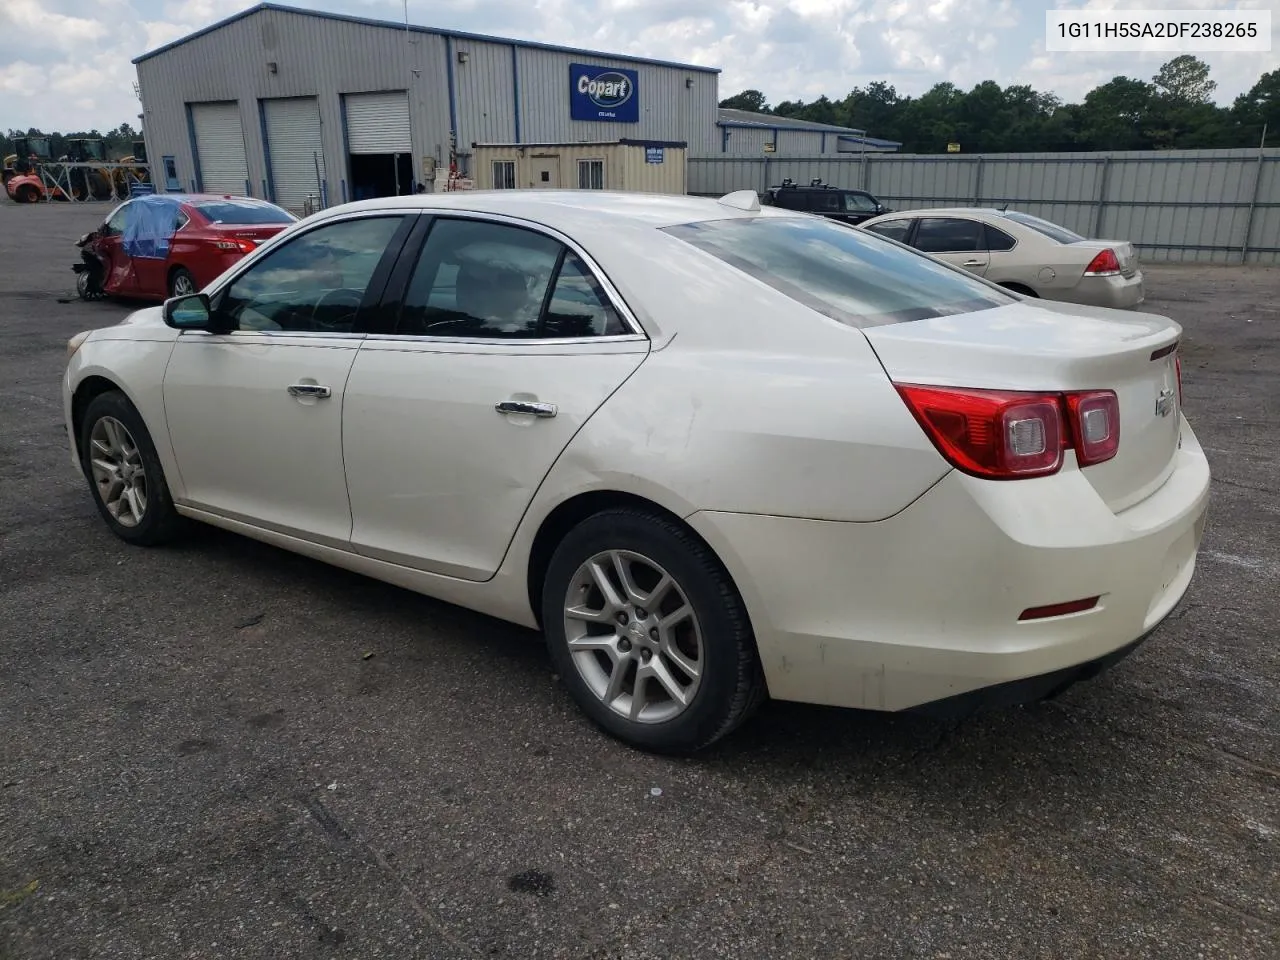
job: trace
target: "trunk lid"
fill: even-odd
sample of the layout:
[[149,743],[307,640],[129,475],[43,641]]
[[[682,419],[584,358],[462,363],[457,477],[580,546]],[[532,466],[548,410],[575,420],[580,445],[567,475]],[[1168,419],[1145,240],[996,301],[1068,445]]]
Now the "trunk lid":
[[863,330],[889,376],[896,383],[1041,392],[1067,392],[1110,389],[1116,392],[1120,413],[1120,440],[1116,457],[1081,470],[1112,511],[1120,511],[1148,497],[1168,478],[1179,443],[1181,418],[1175,362],[1181,327],[1164,317],[1070,304],[1023,302],[989,310],[874,327]]
[[290,224],[247,224],[220,223],[207,225],[204,229],[210,237],[217,239],[222,238],[247,239],[261,243],[285,229]]
[[1121,275],[1127,279],[1133,277],[1138,269],[1138,260],[1135,248],[1130,242],[1124,241],[1100,240],[1081,240],[1067,246],[1086,251],[1087,255],[1082,260],[1086,264],[1102,250],[1110,248],[1115,253],[1120,266]]

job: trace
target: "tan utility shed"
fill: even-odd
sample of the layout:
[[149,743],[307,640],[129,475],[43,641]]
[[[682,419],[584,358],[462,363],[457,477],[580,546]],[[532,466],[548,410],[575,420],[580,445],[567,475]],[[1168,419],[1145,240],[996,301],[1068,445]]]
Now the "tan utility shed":
[[686,194],[686,142],[624,140],[550,144],[474,144],[469,168],[476,189],[544,188],[549,189],[594,189],[674,194]]

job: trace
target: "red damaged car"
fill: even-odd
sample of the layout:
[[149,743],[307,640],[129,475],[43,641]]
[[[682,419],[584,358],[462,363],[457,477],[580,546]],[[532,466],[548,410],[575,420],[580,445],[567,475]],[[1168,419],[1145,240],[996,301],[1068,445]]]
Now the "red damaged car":
[[78,239],[82,261],[72,266],[77,275],[77,291],[84,300],[108,296],[158,300],[197,292],[248,253],[298,219],[284,209],[253,198],[196,194],[159,194],[136,197],[118,206],[97,230]]

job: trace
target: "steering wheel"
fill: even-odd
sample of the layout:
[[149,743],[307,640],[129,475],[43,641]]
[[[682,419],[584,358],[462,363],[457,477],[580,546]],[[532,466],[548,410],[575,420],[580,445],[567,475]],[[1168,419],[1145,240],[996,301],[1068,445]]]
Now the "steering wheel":
[[313,307],[312,320],[314,329],[345,332],[351,329],[363,298],[362,292],[349,288],[337,288],[325,292],[318,299]]

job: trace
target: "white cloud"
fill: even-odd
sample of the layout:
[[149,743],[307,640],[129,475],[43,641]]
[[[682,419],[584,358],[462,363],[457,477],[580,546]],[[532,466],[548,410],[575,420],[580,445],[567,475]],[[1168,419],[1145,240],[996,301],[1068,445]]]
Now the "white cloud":
[[[1132,0],[795,0],[533,0],[409,0],[410,20],[417,23],[719,66],[722,97],[750,87],[763,90],[772,102],[825,95],[840,99],[853,88],[880,79],[916,96],[940,80],[967,88],[987,78],[1003,84],[1023,83],[1077,101],[1092,87],[1120,73],[1148,80],[1169,55],[1044,54],[1044,9],[1048,6],[1099,9],[1133,6]],[[252,0],[0,0],[0,127],[111,128],[123,121],[135,123],[139,106],[132,92],[132,58],[244,9]],[[1228,103],[1276,65],[1276,54],[1203,54],[1218,85],[1218,101]],[[403,17],[402,0],[284,0],[297,4],[399,22]],[[1152,7],[1269,9],[1275,0],[1153,0]]]

